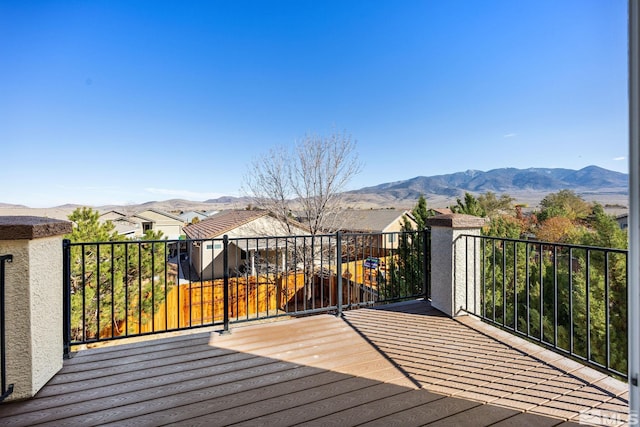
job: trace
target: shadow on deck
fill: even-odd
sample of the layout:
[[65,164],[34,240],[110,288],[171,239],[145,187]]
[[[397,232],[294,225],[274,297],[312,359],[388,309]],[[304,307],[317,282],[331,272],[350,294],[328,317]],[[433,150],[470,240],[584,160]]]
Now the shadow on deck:
[[213,330],[81,351],[75,354],[33,400],[0,404],[0,425],[15,426],[50,425],[126,425],[147,426],[170,425],[206,426],[229,425],[386,425],[554,426],[587,421],[587,415],[611,415],[624,421],[627,413],[626,384],[470,318],[457,321],[442,315],[423,300],[345,312],[343,319],[326,314],[275,322],[243,325],[224,336]]

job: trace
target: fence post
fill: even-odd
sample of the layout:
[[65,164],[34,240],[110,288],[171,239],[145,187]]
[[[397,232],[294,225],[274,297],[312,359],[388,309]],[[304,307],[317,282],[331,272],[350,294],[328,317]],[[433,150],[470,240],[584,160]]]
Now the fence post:
[[[428,218],[426,224],[431,228],[431,303],[433,307],[452,317],[457,315],[466,314],[465,309],[470,301],[480,301],[476,294],[480,289],[476,286],[472,286],[468,296],[466,291],[470,275],[476,274],[473,268],[468,269],[464,262],[465,259],[474,259],[479,256],[479,250],[469,247],[462,242],[456,243],[462,234],[479,235],[482,227],[485,223],[485,218],[462,214],[446,214]],[[474,275],[472,282],[476,279]],[[475,307],[471,311],[475,311]]]
[[339,230],[336,234],[336,265],[337,287],[337,316],[340,317],[342,316],[343,293],[342,272],[342,262],[341,233]]
[[6,292],[6,346],[7,378],[9,382],[14,384],[14,393],[6,400],[16,400],[32,397],[62,368],[64,343],[63,322],[63,276],[62,235],[70,233],[72,229],[71,222],[31,216],[0,216],[0,253],[12,253],[13,260],[6,270],[5,288]]
[[223,237],[223,281],[224,285],[223,293],[224,301],[223,305],[224,310],[223,317],[224,326],[222,334],[226,334],[230,333],[229,324],[229,271],[228,250],[228,246],[229,242],[228,235],[225,234]]

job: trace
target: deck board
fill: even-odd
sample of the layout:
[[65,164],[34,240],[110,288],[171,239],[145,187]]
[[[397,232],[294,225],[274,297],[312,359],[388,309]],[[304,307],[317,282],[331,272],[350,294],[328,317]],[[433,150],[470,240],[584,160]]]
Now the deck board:
[[0,403],[0,426],[78,426],[109,425],[124,426],[197,425],[209,426],[228,425],[383,425],[486,426],[496,423],[501,426],[518,425],[551,426],[578,419],[581,410],[594,407],[620,414],[626,410],[626,394],[620,382],[554,355],[541,348],[520,343],[468,320],[458,321],[445,317],[422,300],[376,308],[346,311],[343,318],[321,315],[235,327],[230,335],[208,330],[101,347],[79,351],[66,361],[62,370],[30,401]]

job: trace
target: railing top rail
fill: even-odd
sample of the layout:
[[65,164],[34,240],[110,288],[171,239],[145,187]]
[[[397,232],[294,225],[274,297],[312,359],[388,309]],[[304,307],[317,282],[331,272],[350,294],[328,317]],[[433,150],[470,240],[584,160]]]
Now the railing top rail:
[[[175,243],[192,242],[222,242],[225,237],[217,237],[213,238],[197,238],[175,239],[146,240],[140,239],[131,239],[108,241],[67,242],[70,246],[91,245],[108,245],[112,244],[116,245],[129,244]],[[227,237],[231,241],[261,239],[277,240],[310,238],[323,239],[336,238],[336,233],[331,234],[318,234],[314,235],[310,234],[298,235],[263,235],[245,236]],[[431,228],[425,228],[424,230],[376,232],[338,232],[342,237],[373,236],[377,236],[395,234],[406,234],[417,233],[423,231],[429,231]]]
[[[95,245],[112,245],[133,244],[166,243],[181,242],[185,242],[186,240],[173,239],[151,240],[134,239],[114,240],[97,241],[75,242],[65,239],[63,243],[70,246]],[[210,239],[195,239],[198,240],[212,240]]]
[[344,237],[356,236],[371,235],[379,235],[402,234],[412,234],[421,232],[426,231],[430,231],[430,227],[426,227],[425,229],[421,230],[416,230],[404,231],[400,230],[396,231],[373,231],[351,232],[341,232],[340,234]]
[[[108,241],[67,242],[71,246],[89,245],[124,244],[130,244],[171,243],[207,242],[224,242],[224,236],[220,237],[210,238],[197,238],[175,239],[148,240],[140,239],[131,239]],[[299,238],[335,238],[335,234],[312,235],[261,235],[237,237],[228,237],[229,241],[265,239],[274,240],[278,239],[279,240]]]
[[563,247],[575,249],[596,250],[619,253],[628,253],[628,249],[612,248],[573,244],[557,242],[549,242],[536,240],[518,239],[502,237],[479,235],[464,234],[459,236],[459,238],[468,237],[476,239],[480,239],[495,240],[522,243],[539,246],[537,245],[548,246]]

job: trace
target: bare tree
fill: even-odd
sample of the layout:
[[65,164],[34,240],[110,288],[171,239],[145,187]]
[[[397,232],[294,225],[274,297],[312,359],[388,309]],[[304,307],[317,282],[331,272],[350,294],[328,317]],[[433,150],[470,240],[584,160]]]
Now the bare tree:
[[340,196],[348,183],[362,169],[356,151],[356,143],[350,135],[335,132],[327,137],[307,135],[290,147],[281,146],[273,148],[265,155],[253,160],[250,171],[245,178],[243,190],[253,201],[256,207],[266,210],[279,219],[289,231],[296,218],[308,227],[311,234],[332,233],[340,228],[341,213],[345,208],[340,202]]
[[301,240],[294,236],[289,248],[295,269],[304,271],[305,306],[310,307],[317,307],[315,300],[319,297],[315,279],[322,276],[322,268],[335,263],[335,257],[340,255],[335,253],[335,240],[318,235],[332,233],[341,228],[342,214],[345,208],[339,199],[349,181],[362,169],[355,150],[356,144],[349,134],[333,133],[327,137],[308,135],[289,147],[283,146],[273,148],[261,157],[254,159],[243,184],[243,191],[257,208],[266,210],[278,219],[289,236],[293,236],[301,223],[305,225],[311,235]]

